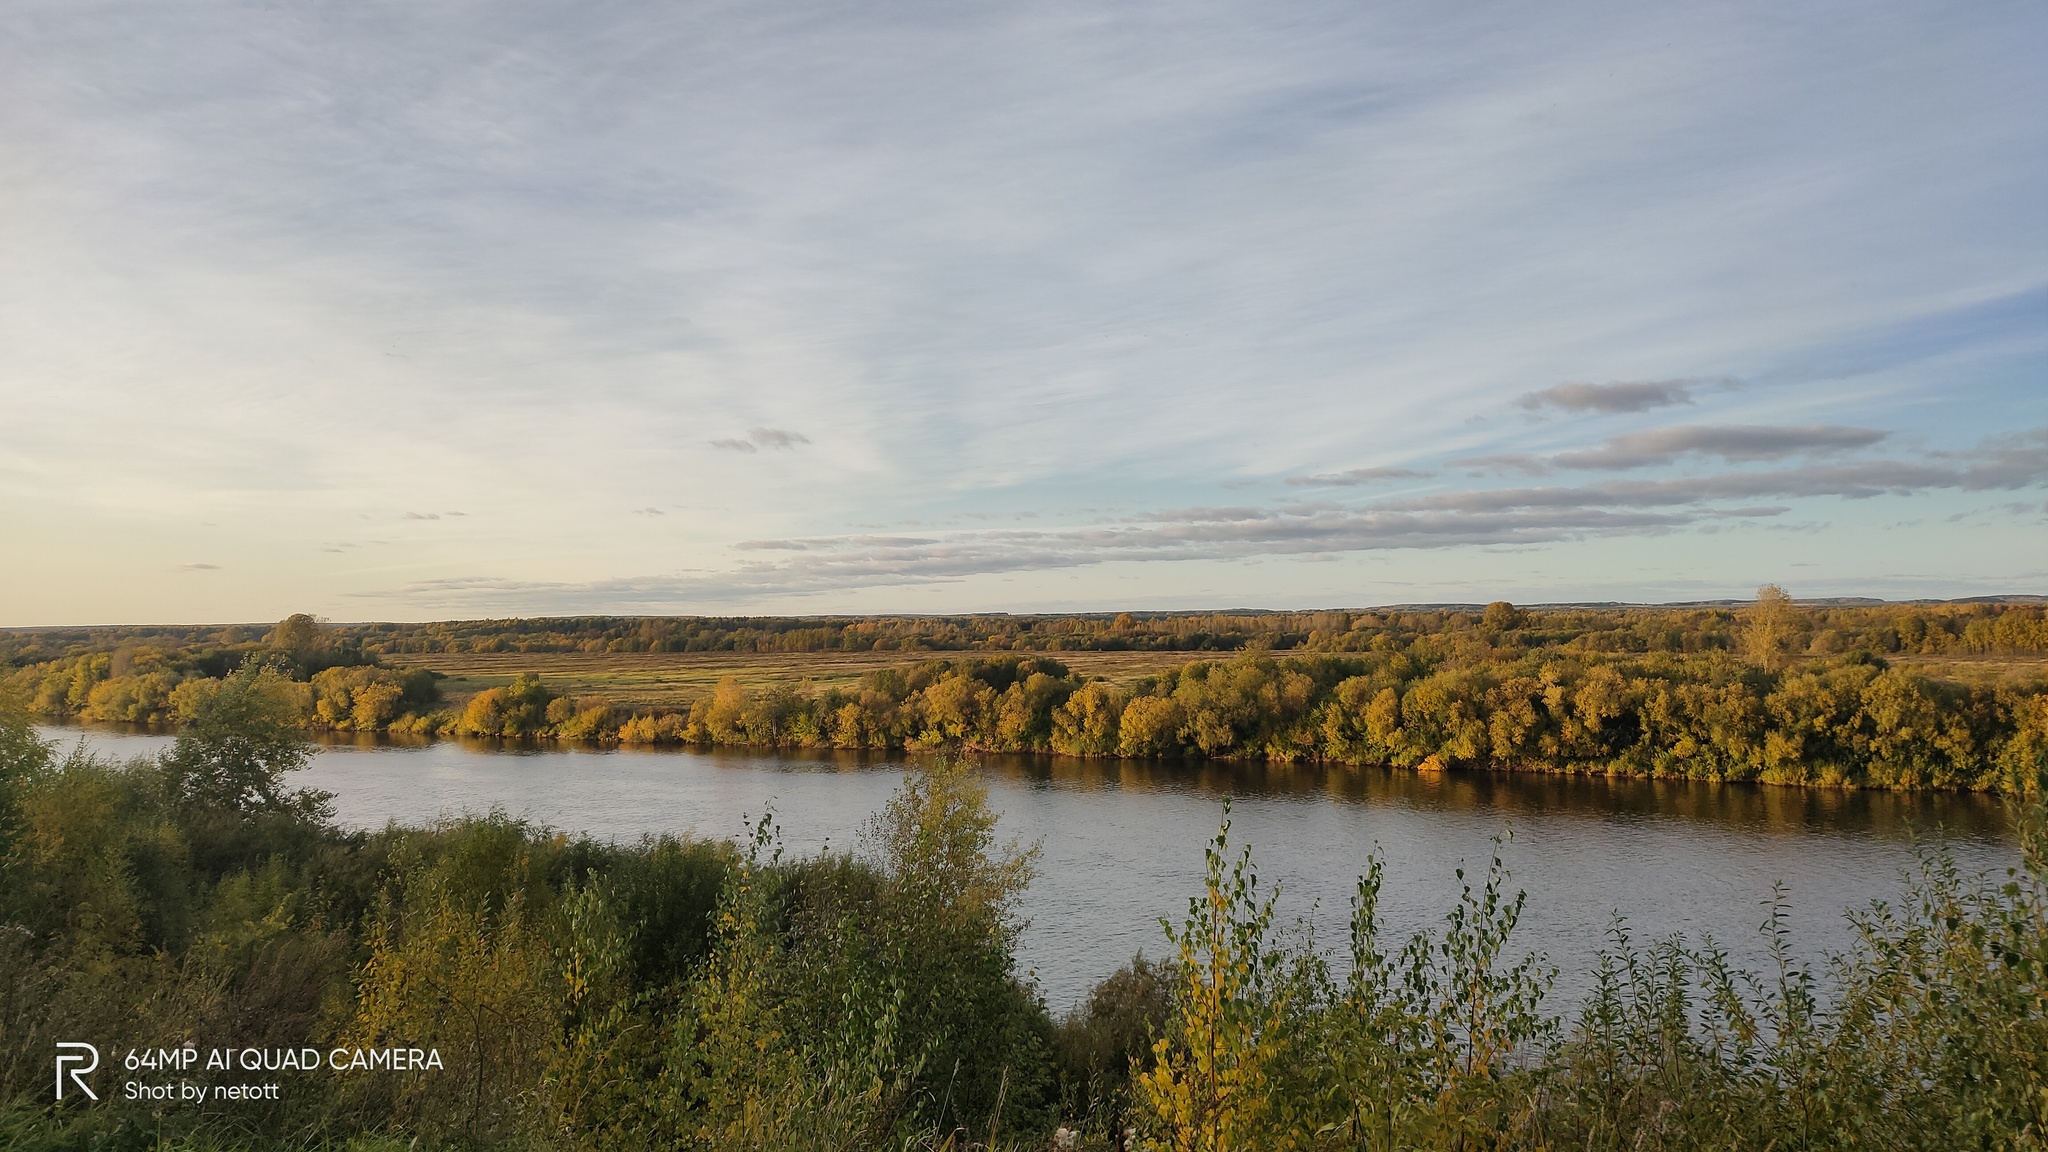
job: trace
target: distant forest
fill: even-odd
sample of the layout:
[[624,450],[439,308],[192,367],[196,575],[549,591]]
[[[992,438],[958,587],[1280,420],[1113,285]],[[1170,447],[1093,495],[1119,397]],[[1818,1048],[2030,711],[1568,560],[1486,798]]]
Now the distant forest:
[[[557,618],[405,624],[326,625],[300,614],[273,626],[44,629],[0,633],[0,688],[41,718],[170,726],[196,713],[228,674],[254,660],[269,691],[309,729],[597,742],[1061,753],[1088,756],[1239,758],[1443,770],[1463,767],[1879,787],[2024,790],[2048,762],[2048,607],[2040,603],[1800,604],[1772,585],[1752,603],[1728,606],[1403,608],[1360,611],[843,618]],[[470,653],[903,653],[846,688],[728,678],[680,707],[632,707],[560,694],[536,674],[448,702],[425,655]],[[1072,672],[1060,652],[1187,653],[1132,684]]]

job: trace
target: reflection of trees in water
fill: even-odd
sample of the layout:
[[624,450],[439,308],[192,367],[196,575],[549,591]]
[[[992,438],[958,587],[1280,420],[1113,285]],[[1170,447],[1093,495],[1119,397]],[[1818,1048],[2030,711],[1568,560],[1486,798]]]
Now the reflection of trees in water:
[[1232,795],[1319,796],[1347,803],[1384,803],[1451,812],[1497,812],[1503,815],[1566,814],[1664,817],[1742,826],[1896,832],[1911,828],[1980,836],[2004,836],[2009,828],[2003,804],[1998,798],[1972,793],[1920,793],[1776,786],[1762,784],[1556,775],[1544,773],[1450,771],[1432,773],[1365,767],[1204,761],[1116,760],[1009,754],[981,757],[983,770],[1005,778],[1087,789],[1112,788],[1125,791],[1191,791],[1223,797]]
[[[1134,792],[1193,792],[1220,797],[1237,795],[1320,796],[1346,803],[1384,803],[1451,812],[1496,812],[1509,817],[1538,814],[1661,817],[1743,827],[1853,831],[1889,836],[1917,832],[2003,839],[2011,834],[2004,801],[1987,794],[1783,786],[1769,784],[1458,769],[1434,773],[1362,766],[1159,758],[1133,759],[1004,752],[973,757],[984,773],[1009,781]],[[681,758],[733,766],[767,763],[810,770],[855,772],[898,769],[912,758],[900,752],[866,749],[635,748],[615,749],[617,755]],[[448,738],[392,733],[323,732],[311,735],[318,746],[362,751],[418,749],[449,744],[480,752],[514,754],[568,750],[567,746],[471,737]],[[134,725],[93,725],[90,730],[143,735],[151,731]]]

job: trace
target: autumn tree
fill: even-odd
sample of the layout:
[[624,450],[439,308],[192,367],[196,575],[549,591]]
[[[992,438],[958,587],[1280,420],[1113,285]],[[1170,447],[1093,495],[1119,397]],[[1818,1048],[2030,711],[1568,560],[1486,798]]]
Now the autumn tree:
[[1510,630],[1521,627],[1527,622],[1528,614],[1508,601],[1496,601],[1487,605],[1482,616],[1482,623],[1488,630],[1497,632]]
[[1801,623],[1800,612],[1789,594],[1777,584],[1767,584],[1759,588],[1754,604],[1746,612],[1743,640],[1746,653],[1751,661],[1769,671],[1780,671],[1787,665],[1790,652],[1794,650]]

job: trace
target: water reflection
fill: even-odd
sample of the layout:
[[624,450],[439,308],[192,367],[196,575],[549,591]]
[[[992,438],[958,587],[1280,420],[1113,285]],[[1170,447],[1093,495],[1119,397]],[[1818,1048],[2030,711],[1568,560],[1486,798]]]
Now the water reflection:
[[[1223,797],[1251,795],[1324,798],[1345,803],[1392,802],[1422,808],[1528,817],[1595,813],[1658,817],[1795,831],[1825,829],[1898,838],[1940,829],[1955,837],[2000,839],[2011,834],[2006,808],[1997,797],[1976,793],[1903,793],[1872,790],[1795,788],[1755,784],[1508,772],[1425,773],[1369,767],[1205,761],[1101,759],[1046,755],[994,754],[974,758],[990,777],[1021,783],[1052,784],[1083,791],[1186,792]],[[903,754],[839,749],[758,750],[643,748],[593,750],[492,740],[356,733],[322,733],[315,740],[323,748],[354,751],[447,749],[504,756],[611,754],[688,757],[717,764],[756,766],[769,759],[788,769],[848,772],[898,771],[907,759]],[[107,724],[42,728],[44,735],[66,746],[83,736],[126,754],[170,745],[170,734]]]
[[1217,795],[1317,796],[1348,803],[1388,802],[1447,811],[1489,811],[1516,818],[1582,814],[1651,816],[1788,830],[1837,829],[1895,836],[1937,827],[1970,837],[2000,837],[2009,831],[2004,806],[1995,798],[1978,794],[1909,794],[1874,791],[1804,789],[1751,784],[1501,772],[1422,773],[1367,767],[1101,760],[1060,757],[997,756],[982,760],[988,771],[1014,780],[1056,783],[1084,790],[1109,788],[1130,791],[1186,790]]

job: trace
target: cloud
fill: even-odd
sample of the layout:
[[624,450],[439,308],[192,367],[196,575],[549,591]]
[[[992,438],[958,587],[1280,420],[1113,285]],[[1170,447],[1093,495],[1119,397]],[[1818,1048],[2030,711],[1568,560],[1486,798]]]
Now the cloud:
[[[913,537],[847,536],[831,538],[832,543],[843,546],[887,548],[908,548],[939,544],[936,538]],[[732,546],[737,550],[745,551],[762,550],[809,550],[818,546],[818,541],[786,539],[743,540]]]
[[404,519],[411,520],[441,520],[441,515],[437,513],[420,513],[412,511],[407,511],[404,515]]
[[1699,425],[1657,429],[1613,437],[1597,449],[1555,455],[1548,460],[1553,467],[1594,470],[1622,470],[1670,463],[1682,455],[1710,456],[1733,462],[1780,460],[1791,455],[1832,453],[1872,446],[1889,435],[1878,429],[1823,425],[1784,427],[1748,425]]
[[757,427],[749,430],[746,439],[728,438],[715,439],[709,442],[715,448],[752,454],[763,448],[774,450],[786,450],[811,443],[807,437],[795,431],[765,427]]
[[793,431],[761,427],[750,430],[749,437],[755,444],[772,449],[788,449],[811,442],[803,435]]
[[1878,429],[1825,425],[1791,427],[1752,425],[1691,425],[1670,427],[1614,436],[1595,448],[1543,456],[1524,454],[1500,454],[1460,459],[1455,464],[1542,473],[1560,469],[1621,471],[1670,464],[1685,456],[1715,457],[1729,462],[1774,461],[1791,456],[1835,453],[1873,446],[1890,435]]
[[1603,384],[1567,382],[1546,389],[1526,393],[1517,400],[1518,405],[1531,411],[1549,407],[1571,412],[1630,413],[1661,407],[1693,404],[1692,389],[1700,385],[1702,381],[1675,379],[1649,382],[1618,382]]
[[1985,441],[1972,451],[1923,460],[1872,460],[1644,481],[1612,480],[1590,485],[1480,490],[1382,501],[1360,506],[1319,503],[1193,507],[1154,511],[1100,524],[1041,529],[977,529],[917,536],[851,535],[751,540],[735,545],[737,552],[802,552],[801,558],[745,560],[727,571],[582,583],[545,584],[480,577],[430,581],[367,595],[441,607],[512,608],[542,596],[546,604],[595,610],[608,606],[679,610],[695,604],[949,582],[990,574],[1059,570],[1121,562],[1217,561],[1394,550],[1529,546],[1601,537],[1648,536],[1683,530],[1715,531],[1734,521],[1767,521],[1791,511],[1790,505],[1748,503],[1759,499],[1866,498],[1947,490],[2011,490],[2048,485],[2048,428]]
[[546,584],[480,577],[428,581],[360,595],[446,609],[512,608],[538,602],[591,611],[603,606],[680,609],[696,603],[950,582],[978,575],[1059,570],[1118,562],[1246,560],[1269,556],[1308,556],[1370,550],[1540,544],[1585,536],[1668,531],[1711,518],[1709,513],[1515,510],[1496,513],[1390,512],[1365,509],[1297,515],[1262,511],[1237,519],[1222,518],[1224,510],[1193,510],[1185,520],[1155,514],[1151,522],[1040,532],[1009,530],[964,532],[940,538],[825,537],[799,540],[747,542],[746,548],[803,551],[802,561],[759,561],[717,574]]
[[215,571],[220,570],[220,566],[212,563],[197,562],[180,565],[176,570],[189,572],[206,571]]
[[1497,512],[1505,509],[1591,507],[1650,507],[1694,504],[1725,499],[1834,497],[1864,499],[1884,495],[1909,496],[1936,490],[1982,491],[2011,490],[2048,484],[2048,428],[1988,440],[1971,453],[1948,453],[1922,460],[1874,460],[1839,463],[1811,463],[1794,468],[1642,481],[1609,481],[1592,485],[1467,491],[1392,501],[1380,506],[1414,511]]
[[1393,467],[1370,467],[1352,469],[1340,472],[1286,478],[1285,484],[1300,486],[1360,486],[1386,480],[1427,477],[1428,473],[1407,468]]

